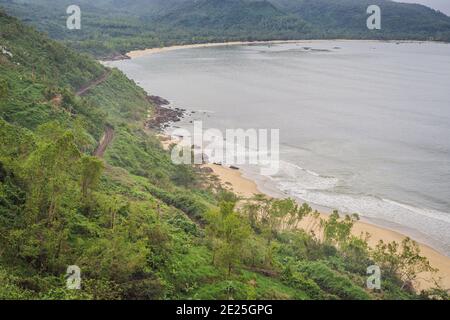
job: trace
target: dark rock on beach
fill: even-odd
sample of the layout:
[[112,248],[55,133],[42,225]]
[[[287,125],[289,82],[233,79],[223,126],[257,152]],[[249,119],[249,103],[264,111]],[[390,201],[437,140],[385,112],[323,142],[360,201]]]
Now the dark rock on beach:
[[146,121],[145,128],[161,131],[164,129],[169,127],[171,123],[180,121],[184,116],[186,110],[179,108],[172,108],[164,107],[171,103],[167,100],[158,96],[148,96],[147,99],[155,105],[154,111],[152,117]]
[[[169,105],[170,103],[169,101],[161,97],[152,95],[147,97],[148,101],[158,106],[162,106]],[[175,108],[178,109],[180,108]]]

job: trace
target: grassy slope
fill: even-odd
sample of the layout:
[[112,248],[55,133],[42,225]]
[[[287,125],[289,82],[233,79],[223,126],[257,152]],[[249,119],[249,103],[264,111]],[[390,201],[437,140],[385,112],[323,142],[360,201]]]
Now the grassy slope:
[[[177,286],[182,282],[184,287],[201,288],[203,284],[222,279],[222,272],[209,264],[209,250],[200,242],[202,232],[197,225],[189,219],[185,212],[192,215],[212,204],[213,198],[194,191],[189,192],[170,181],[175,168],[154,138],[143,132],[141,124],[151,106],[145,98],[145,93],[119,72],[115,70],[107,81],[91,91],[86,98],[77,98],[72,94],[77,88],[102,74],[103,69],[100,65],[61,46],[4,14],[0,14],[0,42],[14,57],[0,55],[0,81],[8,88],[0,98],[0,140],[0,160],[2,176],[0,187],[0,234],[8,239],[1,239],[2,247],[10,249],[13,233],[26,232],[27,226],[18,225],[14,228],[4,224],[13,211],[22,216],[25,198],[30,196],[25,180],[20,176],[20,158],[27,159],[36,149],[41,137],[36,131],[38,126],[54,120],[62,130],[73,128],[80,117],[84,120],[83,132],[90,136],[92,147],[98,142],[101,133],[99,129],[107,124],[115,126],[116,136],[106,155],[107,165],[96,194],[98,218],[88,218],[80,212],[70,218],[74,229],[70,229],[71,239],[67,239],[67,259],[62,259],[50,270],[40,270],[32,263],[10,256],[3,251],[0,263],[1,298],[39,299],[72,298],[135,298],[184,297],[191,296],[191,292]],[[121,222],[123,230],[134,233],[133,240],[117,235],[117,240],[105,226],[102,206],[107,206],[112,202],[127,218]],[[76,261],[88,278],[84,294],[64,290],[64,264]],[[108,243],[119,241],[113,252],[120,265],[114,274],[101,266],[108,261],[98,250],[108,251]],[[140,219],[152,236],[161,239],[153,244],[140,237],[138,232],[133,230],[134,219]],[[296,290],[275,284],[273,290],[283,297],[293,297]],[[56,106],[51,103],[52,95],[61,92],[68,96],[66,104]],[[217,298],[223,288],[219,287],[205,290],[199,297]],[[134,273],[142,267],[152,271],[148,274],[138,276]],[[152,292],[140,292],[139,280],[145,288],[154,288]],[[254,274],[266,284],[273,281]],[[117,285],[121,288],[119,297],[114,294]],[[157,211],[163,217],[157,224]],[[12,180],[4,180],[3,174],[8,175]],[[140,249],[127,249],[127,246],[135,246]],[[198,265],[198,269],[191,269],[192,264]],[[84,114],[73,111],[83,109]]]
[[[257,230],[253,231],[244,248],[241,258],[229,276],[226,269],[211,263],[213,255],[211,243],[205,235],[208,214],[215,211],[223,195],[200,185],[208,182],[187,167],[175,166],[154,136],[145,132],[142,125],[150,106],[144,92],[117,70],[113,70],[108,79],[81,98],[74,95],[74,90],[105,73],[104,67],[83,55],[78,54],[23,25],[15,19],[0,12],[0,44],[13,55],[0,53],[0,281],[0,298],[27,299],[152,299],[173,298],[216,299],[318,299],[414,298],[414,293],[400,289],[395,279],[390,283],[390,289],[377,297],[364,290],[366,256],[353,264],[334,247],[318,243],[309,236],[298,234],[280,234],[273,241],[273,258],[269,266],[264,262],[267,245],[264,234]],[[114,127],[115,136],[105,155],[105,163],[90,157],[106,125]],[[79,265],[83,272],[83,291],[66,291],[64,277],[67,265]],[[86,189],[81,188],[85,181],[90,186]],[[260,268],[269,268],[268,273]]]

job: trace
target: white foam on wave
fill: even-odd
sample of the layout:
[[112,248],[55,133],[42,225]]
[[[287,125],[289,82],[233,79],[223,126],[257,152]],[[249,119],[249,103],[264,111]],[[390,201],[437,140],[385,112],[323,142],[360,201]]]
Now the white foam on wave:
[[337,186],[339,182],[338,178],[332,177],[326,177],[319,174],[310,170],[305,169],[295,164],[283,161],[279,161],[279,170],[278,174],[270,177],[271,178],[279,183],[282,183],[283,192],[284,192],[291,188],[298,188],[308,190],[326,190],[331,189]]
[[430,209],[421,208],[391,200],[371,195],[344,193],[336,191],[335,188],[338,184],[338,179],[330,177],[324,177],[295,165],[295,164],[284,163],[281,167],[280,173],[275,176],[270,177],[278,189],[289,196],[303,200],[312,204],[338,210],[343,214],[358,213],[363,217],[380,221],[384,221],[390,225],[399,225],[408,230],[416,231],[417,235],[425,236],[426,239],[420,239],[441,250],[445,254],[450,255],[450,214]]
[[446,223],[450,224],[450,214],[448,213],[441,212],[436,210],[420,208],[405,204],[395,201],[387,199],[381,199],[384,201],[391,204],[405,209],[415,213],[418,214],[431,218],[440,220]]
[[417,238],[438,249],[445,254],[450,255],[450,214],[430,209],[416,207],[411,205],[373,195],[343,192],[341,186],[345,187],[337,178],[324,176],[295,164],[288,162],[280,161],[280,170],[276,175],[266,176],[279,191],[288,196],[319,206],[337,210],[344,214],[358,213],[362,217],[377,221],[386,227],[391,227],[398,226],[411,237]]

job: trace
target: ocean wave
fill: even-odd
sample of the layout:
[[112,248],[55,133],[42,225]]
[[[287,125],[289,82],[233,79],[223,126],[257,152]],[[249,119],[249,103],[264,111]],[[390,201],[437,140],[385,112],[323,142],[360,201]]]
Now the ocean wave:
[[323,176],[315,172],[301,167],[295,164],[284,161],[279,161],[279,172],[275,175],[271,176],[271,178],[279,183],[283,190],[281,191],[287,191],[288,189],[295,188],[310,190],[326,190],[331,189],[338,186],[339,180],[334,177]]
[[280,170],[276,175],[268,176],[276,188],[286,195],[312,204],[338,211],[344,214],[356,213],[363,217],[383,222],[385,226],[395,225],[411,231],[410,236],[420,235],[422,240],[440,249],[446,254],[450,254],[450,232],[450,213],[442,212],[430,209],[422,208],[369,194],[341,192],[339,186],[339,179],[332,177],[323,176],[315,172],[289,162],[280,161]]
[[418,214],[431,218],[440,220],[446,223],[450,224],[450,214],[430,209],[420,208],[405,204],[395,201],[387,199],[382,199],[382,200],[395,206],[397,206],[415,213]]
[[429,209],[420,208],[371,195],[341,193],[330,190],[308,189],[304,188],[302,183],[280,179],[277,179],[277,188],[285,194],[289,196],[309,203],[339,211],[343,214],[351,214],[356,213],[363,217],[383,222],[384,226],[389,226],[396,225],[411,231],[410,236],[423,238],[422,240],[439,249],[446,254],[450,256],[450,232],[450,213],[447,213]]

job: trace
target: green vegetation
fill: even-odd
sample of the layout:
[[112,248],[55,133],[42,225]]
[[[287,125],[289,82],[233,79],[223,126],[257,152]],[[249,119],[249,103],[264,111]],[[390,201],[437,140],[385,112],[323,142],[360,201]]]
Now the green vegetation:
[[[77,1],[82,10],[82,29],[74,31],[66,28],[66,8],[73,3],[69,0],[0,0],[0,4],[10,13],[37,27],[55,39],[62,40],[79,51],[87,52],[97,57],[107,58],[122,54],[134,49],[166,46],[176,44],[235,41],[306,39],[332,39],[336,38],[357,39],[433,40],[450,41],[450,18],[444,14],[421,5],[400,3],[388,0],[205,0],[124,0],[119,2],[112,0],[100,0],[96,1],[82,0]],[[367,30],[366,23],[368,5],[379,5],[382,11],[382,30]]]
[[[214,179],[192,167],[174,165],[153,134],[144,130],[143,123],[152,107],[143,91],[117,70],[108,70],[93,60],[49,39],[4,13],[0,13],[0,44],[5,51],[0,56],[0,299],[353,299],[415,299],[448,298],[447,292],[439,287],[426,292],[417,293],[410,284],[421,271],[433,271],[413,242],[408,240],[401,244],[382,244],[373,250],[369,248],[365,237],[355,237],[350,233],[357,216],[340,218],[337,212],[325,221],[307,205],[299,206],[291,200],[270,200],[260,195],[245,202],[218,186]],[[369,291],[365,285],[367,266],[378,263],[384,269],[382,291]],[[82,290],[69,290],[66,286],[66,269],[74,264],[82,269]],[[103,159],[92,156],[106,129],[114,132]],[[77,90],[107,74],[107,78],[81,97],[76,95]],[[300,222],[309,218],[313,222],[302,229]]]

